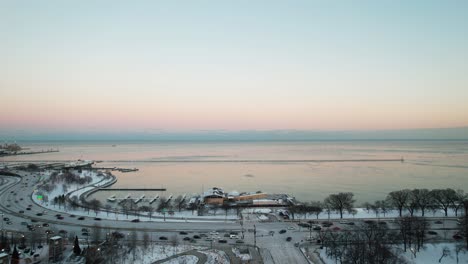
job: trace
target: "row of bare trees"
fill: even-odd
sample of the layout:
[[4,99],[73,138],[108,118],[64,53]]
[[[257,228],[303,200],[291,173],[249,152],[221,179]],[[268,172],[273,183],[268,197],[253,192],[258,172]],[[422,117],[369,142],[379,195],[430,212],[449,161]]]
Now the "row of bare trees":
[[[383,214],[384,217],[391,210],[398,210],[400,218],[407,212],[410,216],[414,216],[416,212],[420,212],[421,216],[425,216],[426,212],[430,210],[434,212],[441,209],[447,217],[450,209],[454,210],[455,216],[459,216],[459,212],[463,207],[464,203],[468,201],[468,195],[462,190],[447,189],[435,189],[431,190],[425,189],[406,189],[390,192],[384,200],[379,200],[372,203],[364,203],[363,205],[366,210],[375,212],[376,215]],[[304,203],[292,205],[288,208],[293,219],[297,213],[302,215],[313,214],[317,217],[325,211],[329,214],[333,211],[337,211],[342,219],[345,212],[352,214],[356,214],[354,194],[350,192],[343,192],[330,195],[322,201],[315,201],[308,203]]]

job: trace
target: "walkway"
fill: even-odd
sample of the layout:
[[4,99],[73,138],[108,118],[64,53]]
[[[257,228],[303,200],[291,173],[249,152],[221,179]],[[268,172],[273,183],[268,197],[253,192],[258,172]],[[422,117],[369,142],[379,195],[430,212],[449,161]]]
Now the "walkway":
[[183,252],[172,256],[164,259],[153,262],[153,264],[157,264],[164,263],[172,259],[178,258],[178,257],[186,255],[192,255],[197,257],[198,259],[197,264],[203,264],[207,262],[207,257],[206,255],[201,253],[196,250],[188,250],[190,251]]

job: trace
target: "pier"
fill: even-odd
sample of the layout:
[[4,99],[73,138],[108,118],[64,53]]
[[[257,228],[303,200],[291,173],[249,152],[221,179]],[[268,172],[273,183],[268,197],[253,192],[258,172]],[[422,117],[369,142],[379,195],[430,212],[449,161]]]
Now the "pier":
[[134,168],[125,168],[109,167],[94,167],[91,169],[100,170],[105,170],[118,171],[124,173],[131,172],[135,172],[139,170],[140,169]]
[[25,151],[15,152],[0,152],[0,156],[3,157],[9,156],[26,155],[39,154],[50,153],[59,152],[59,150],[57,150],[51,149],[51,150],[33,151],[23,152]]
[[105,188],[99,188],[99,191],[165,191],[168,189],[164,188],[111,188],[113,189]]

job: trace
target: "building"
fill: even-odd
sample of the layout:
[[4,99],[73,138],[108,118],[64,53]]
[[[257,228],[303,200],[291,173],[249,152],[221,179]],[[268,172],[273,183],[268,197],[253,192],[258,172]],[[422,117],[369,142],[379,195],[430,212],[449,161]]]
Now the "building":
[[53,261],[54,262],[58,261],[62,258],[63,254],[63,241],[61,236],[54,236],[49,239],[49,260]]
[[225,199],[226,195],[223,190],[222,188],[214,187],[210,189],[203,193],[203,202],[206,204],[218,205],[222,205]]

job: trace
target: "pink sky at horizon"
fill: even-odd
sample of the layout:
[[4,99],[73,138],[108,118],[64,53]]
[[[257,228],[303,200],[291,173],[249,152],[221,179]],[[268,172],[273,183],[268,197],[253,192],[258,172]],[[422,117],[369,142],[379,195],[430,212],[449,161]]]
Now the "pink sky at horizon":
[[204,4],[143,1],[136,3],[125,2],[112,4],[84,0],[77,2],[32,2],[25,6],[14,1],[0,3],[0,97],[0,130],[61,131],[133,131],[156,130],[181,131],[206,130],[373,130],[468,127],[468,15],[468,3],[429,1],[420,2],[391,1],[383,3],[368,1],[357,4],[305,1],[290,3],[279,1],[238,2],[208,1]]

